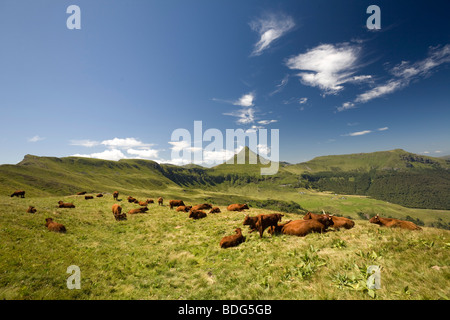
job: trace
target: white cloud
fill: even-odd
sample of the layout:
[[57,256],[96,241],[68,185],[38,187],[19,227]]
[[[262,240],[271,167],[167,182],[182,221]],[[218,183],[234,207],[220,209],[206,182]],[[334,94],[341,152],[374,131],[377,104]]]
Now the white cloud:
[[258,143],[257,148],[258,151],[257,151],[259,155],[267,156],[270,152],[271,148],[267,146],[269,145],[263,144],[259,144]]
[[71,140],[70,143],[71,145],[78,146],[88,147],[92,147],[100,145],[100,142],[91,140]]
[[383,128],[379,128],[376,130],[381,131],[385,131],[389,129],[389,127],[381,127]]
[[255,97],[253,93],[250,93],[243,95],[241,98],[233,103],[234,105],[238,105],[244,107],[250,107],[254,105],[253,101]]
[[282,36],[292,29],[296,25],[291,17],[283,15],[270,14],[263,17],[255,20],[250,23],[250,26],[252,30],[258,33],[260,38],[258,42],[254,45],[254,49],[251,55],[254,56],[258,56],[262,54],[264,50],[268,49],[274,41]]
[[307,103],[308,99],[309,98],[304,97],[299,99],[299,104],[303,104]]
[[278,120],[260,120],[262,121],[258,121],[258,124],[264,125],[268,125],[269,124],[278,122]]
[[434,69],[443,64],[450,62],[450,43],[442,47],[430,47],[427,58],[412,63],[404,61],[392,68],[391,74],[394,76],[383,84],[378,85],[371,89],[361,94],[357,95],[353,102],[347,102],[340,107],[337,108],[337,111],[343,111],[351,108],[344,105],[347,104],[353,108],[356,103],[366,103],[374,99],[388,95],[406,87],[414,80],[427,77],[431,74]]
[[28,139],[28,142],[36,142],[44,140],[46,138],[41,137],[37,135],[36,136],[32,136],[34,137]]
[[244,124],[249,124],[254,123],[255,119],[255,109],[253,108],[243,108],[241,109],[233,112],[227,113],[222,113],[225,115],[232,116],[238,118],[236,122],[236,123],[246,125]]
[[123,138],[125,139],[117,138],[113,138],[115,139],[101,141],[101,144],[107,146],[107,147],[124,149],[140,147],[145,148],[152,146],[152,144],[146,144],[134,138]]
[[135,155],[142,158],[155,159],[159,158],[158,157],[159,152],[158,150],[150,149],[133,149],[131,148],[127,150],[127,152],[128,154]]
[[283,89],[287,84],[289,80],[289,75],[286,75],[281,81],[280,83],[276,85],[276,89],[268,95],[270,95],[271,96],[282,91]]
[[303,84],[315,87],[319,87],[326,94],[333,94],[343,89],[343,84],[348,82],[363,81],[372,77],[370,76],[352,76],[358,66],[358,62],[361,49],[359,46],[344,44],[322,44],[302,54],[289,58],[286,64],[289,69],[305,71],[298,74]]
[[102,152],[89,154],[75,154],[72,156],[77,157],[82,157],[93,158],[116,161],[122,159],[127,159],[127,158],[120,150],[116,149],[110,149]]
[[429,151],[425,151],[421,153],[427,154],[431,153]]
[[371,130],[365,130],[363,131],[355,132],[344,135],[345,136],[359,136],[368,134],[372,132]]
[[442,153],[442,151],[440,150],[436,150],[435,153]]

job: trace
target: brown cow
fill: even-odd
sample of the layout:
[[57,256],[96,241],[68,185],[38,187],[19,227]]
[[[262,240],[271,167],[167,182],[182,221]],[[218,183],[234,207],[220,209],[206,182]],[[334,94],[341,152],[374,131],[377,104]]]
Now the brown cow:
[[45,224],[49,231],[60,232],[66,232],[66,230],[65,226],[59,223],[54,222],[52,218],[46,218],[46,224]]
[[152,199],[147,199],[147,201],[150,205],[150,203],[154,203],[154,200]]
[[257,229],[256,227],[256,223],[258,220],[259,215],[252,217],[251,217],[247,214],[244,219],[243,224],[244,225],[248,225],[251,233]]
[[127,199],[129,203],[133,203],[138,200],[133,197],[129,196],[128,195]]
[[244,210],[245,209],[249,209],[248,205],[246,204],[230,204],[227,208],[228,211],[239,211],[239,212]]
[[281,220],[284,215],[282,214],[270,214],[266,215],[262,214],[257,216],[259,217],[258,218],[255,225],[256,228],[259,232],[260,238],[262,238],[264,230],[269,227],[273,226],[277,226],[279,221],[281,221]]
[[[331,215],[330,215],[334,223],[333,226],[334,229],[338,230],[341,228],[349,229],[353,228],[355,224],[353,220],[346,218],[342,217],[338,217]],[[306,220],[314,219],[318,219],[321,215],[308,212],[304,217],[303,219]]]
[[191,209],[189,214],[189,218],[198,219],[204,218],[208,216],[207,215],[204,211],[198,210],[193,210]]
[[158,205],[163,205],[163,198],[161,197],[159,197],[157,201],[158,201]]
[[305,236],[310,233],[315,232],[321,233],[325,232],[328,227],[332,226],[334,222],[330,216],[326,214],[315,220],[314,219],[306,220],[295,220],[288,223],[283,226],[280,233],[291,235],[300,236]]
[[59,204],[59,208],[75,208],[75,205],[72,203],[64,203],[63,201],[59,201],[58,204]]
[[36,209],[34,206],[29,206],[29,207],[26,212],[29,213],[36,213],[37,210]]
[[86,195],[85,198],[85,200],[93,199],[93,196]]
[[103,197],[103,195],[104,194],[100,193],[95,196],[97,197]]
[[200,204],[192,207],[194,208],[191,209],[196,210],[202,210],[211,209],[212,207],[212,205],[207,203],[202,203],[204,204]]
[[119,194],[119,192],[118,191],[114,191],[113,194],[113,200],[118,200]]
[[144,213],[148,211],[149,210],[148,207],[140,207],[142,208],[133,209],[129,210],[128,213],[129,214],[133,214]]
[[75,194],[77,195],[84,195],[88,192],[84,191],[83,192],[79,192]]
[[215,207],[211,208],[211,209],[209,213],[221,213],[221,211],[219,207]]
[[223,248],[227,248],[231,247],[238,246],[240,243],[245,242],[246,238],[242,235],[242,231],[241,228],[236,228],[238,229],[235,229],[236,234],[234,235],[226,236],[221,239],[220,243],[220,247]]
[[373,217],[368,221],[371,223],[377,224],[383,227],[394,228],[399,228],[411,230],[422,230],[422,228],[421,228],[412,222],[391,218],[384,218],[380,217],[377,213],[377,215]]
[[177,207],[176,211],[179,212],[189,212],[192,208],[192,206],[180,206],[178,207]]
[[185,206],[184,202],[181,200],[170,200],[169,203],[170,209],[174,208],[172,207]]
[[144,201],[138,201],[138,204],[141,206],[147,206],[149,202],[148,201],[148,200]]
[[20,195],[20,198],[24,198],[25,196],[25,191],[23,190],[17,190],[12,193],[14,194],[11,194],[11,197],[17,196],[18,198]]
[[291,222],[293,220],[290,220],[286,222],[281,224],[277,224],[277,226],[273,226],[269,227],[268,232],[269,234],[274,235],[272,234],[277,234],[281,233],[283,227],[287,224]]
[[117,221],[126,220],[127,220],[126,213],[123,213],[122,215],[122,207],[120,205],[116,204],[115,203],[112,207],[112,212],[114,216]]

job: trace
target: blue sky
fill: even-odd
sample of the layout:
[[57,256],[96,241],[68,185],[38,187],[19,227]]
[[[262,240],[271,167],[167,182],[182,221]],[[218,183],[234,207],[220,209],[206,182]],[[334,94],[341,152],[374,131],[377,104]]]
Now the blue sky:
[[[448,1],[193,1],[16,1],[1,0],[0,5],[0,105],[2,124],[0,128],[0,163],[17,163],[27,154],[58,157],[78,155],[108,159],[139,158],[182,164],[170,156],[173,150],[190,149],[191,145],[171,141],[172,132],[181,127],[193,132],[194,121],[202,121],[203,129],[215,128],[221,131],[240,128],[250,131],[278,129],[280,136],[280,160],[297,163],[323,155],[368,152],[401,148],[411,152],[433,156],[450,155],[450,25]],[[381,30],[370,30],[366,28],[367,6],[377,4],[381,10]],[[81,30],[68,30],[66,8],[73,3],[81,8]],[[204,157],[229,156],[225,149]],[[262,152],[271,147],[261,144]]]

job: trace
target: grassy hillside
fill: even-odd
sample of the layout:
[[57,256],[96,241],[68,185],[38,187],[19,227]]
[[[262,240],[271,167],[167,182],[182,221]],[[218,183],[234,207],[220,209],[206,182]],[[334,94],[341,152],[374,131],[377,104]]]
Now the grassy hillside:
[[[116,222],[111,214],[112,196],[86,201],[80,196],[27,198],[23,199],[0,196],[0,299],[252,299],[448,299],[450,295],[448,284],[450,276],[449,264],[450,231],[426,227],[422,232],[382,229],[363,220],[357,220],[354,229],[322,234],[312,234],[303,238],[281,235],[271,237],[266,232],[262,239],[242,225],[244,214],[227,212],[211,215],[204,219],[196,221],[189,219],[186,213],[178,213],[165,206],[150,205],[148,214],[129,216],[127,221]],[[235,248],[221,249],[218,244],[222,237],[233,233],[236,227],[242,227],[246,242]],[[368,265],[381,266],[381,289],[369,292],[366,285]],[[66,288],[67,275],[66,270],[72,264],[81,268],[81,290],[70,290]],[[44,226],[45,217],[51,217],[67,226],[67,234],[50,233]],[[75,202],[77,209],[60,209],[55,205],[59,199]],[[24,213],[30,203],[39,210],[36,214]],[[300,219],[303,215],[291,214],[284,215],[283,220]],[[249,215],[272,211],[250,208]],[[121,201],[125,211],[136,206]]]

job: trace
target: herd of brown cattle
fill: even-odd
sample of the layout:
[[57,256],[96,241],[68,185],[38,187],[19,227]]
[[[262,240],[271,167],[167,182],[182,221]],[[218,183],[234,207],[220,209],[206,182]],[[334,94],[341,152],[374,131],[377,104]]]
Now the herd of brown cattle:
[[[355,224],[353,220],[328,214],[323,211],[323,214],[316,214],[309,212],[300,220],[290,220],[281,224],[283,214],[278,213],[272,214],[259,214],[252,217],[247,214],[244,219],[243,225],[248,225],[250,230],[249,232],[258,231],[261,239],[266,228],[270,235],[281,234],[298,236],[302,237],[312,233],[326,233],[331,226],[334,230],[353,228]],[[189,218],[196,219],[206,218],[207,214],[204,210],[210,209],[209,214],[222,212],[219,207],[213,207],[211,204],[205,203],[193,206],[186,206],[182,200],[170,200],[168,206],[172,209],[176,207],[176,212],[189,212]],[[383,227],[394,228],[400,228],[410,230],[423,230],[413,222],[390,218],[382,218],[378,214],[369,220],[369,222]],[[220,242],[220,248],[226,248],[233,247],[238,245],[246,240],[241,228],[236,228],[236,234],[223,237]],[[149,209],[147,205],[155,202],[152,198],[145,201],[140,201],[130,195],[127,199],[129,203],[135,203],[140,205],[140,208],[132,209],[128,211],[129,215],[142,213],[146,213]],[[61,224],[54,222],[52,218],[45,218],[48,230],[58,232],[66,232],[66,228]],[[118,221],[127,220],[127,213],[122,213],[122,207],[117,203],[112,206],[112,211],[114,218]],[[249,208],[247,204],[230,204],[227,208],[228,211],[234,211],[241,212]],[[66,203],[58,201],[59,208],[75,208],[74,203]],[[21,190],[16,190],[10,197],[18,196],[17,197],[25,198],[25,191]],[[26,213],[36,213],[37,211],[35,207],[29,206]],[[113,192],[113,199],[119,201],[119,191]],[[157,199],[159,205],[163,205],[163,197]],[[85,200],[93,199],[93,196],[86,195]],[[85,195],[87,192],[80,192],[76,195]],[[97,194],[97,197],[103,197],[103,194]]]

